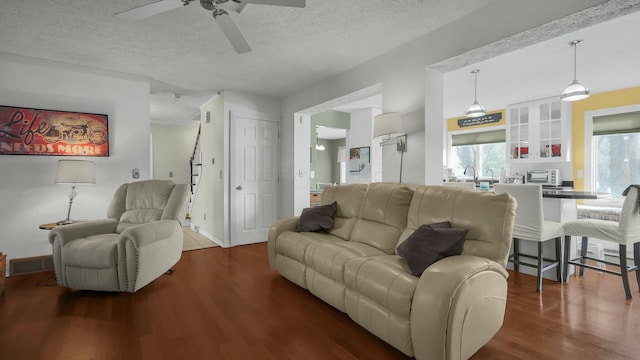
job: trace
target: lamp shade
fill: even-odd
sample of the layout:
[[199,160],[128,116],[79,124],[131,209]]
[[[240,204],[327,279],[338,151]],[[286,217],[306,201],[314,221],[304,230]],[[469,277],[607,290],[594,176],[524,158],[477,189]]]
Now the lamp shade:
[[58,184],[95,184],[94,162],[85,160],[59,160],[58,162],[55,182]]
[[560,98],[564,101],[575,101],[584,99],[589,97],[589,89],[585,86],[577,81],[578,80],[574,80],[562,93]]
[[396,136],[404,134],[404,131],[402,123],[402,116],[398,113],[384,113],[374,117],[374,121],[373,136],[375,138],[382,136]]
[[477,117],[486,115],[486,112],[483,106],[481,105],[476,101],[473,101],[475,102],[471,105],[469,107],[466,111],[465,114],[466,117]]

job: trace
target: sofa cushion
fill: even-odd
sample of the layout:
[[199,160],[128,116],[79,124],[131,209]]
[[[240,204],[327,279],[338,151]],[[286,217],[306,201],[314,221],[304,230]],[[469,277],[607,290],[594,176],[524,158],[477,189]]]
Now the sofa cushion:
[[305,261],[306,265],[321,274],[332,279],[344,283],[344,265],[351,259],[359,257],[367,257],[384,255],[384,253],[373,247],[360,243],[340,241],[331,243],[316,243],[308,246],[305,256]]
[[90,268],[115,268],[117,264],[117,251],[119,234],[102,234],[100,235],[90,236],[86,238],[81,238],[68,242],[64,247],[62,253],[62,261],[65,265],[77,267]]
[[330,229],[334,226],[334,220],[337,208],[337,203],[335,200],[333,203],[326,205],[303,209],[296,227],[296,232],[318,232]]
[[326,205],[336,201],[337,203],[337,209],[334,221],[334,226],[327,232],[348,241],[352,231],[361,207],[362,201],[368,186],[367,184],[350,184],[328,187],[324,189],[321,200],[321,205]]
[[405,261],[399,255],[381,255],[367,258],[362,257],[352,259],[346,264],[344,276],[346,288],[356,291],[359,297],[364,297],[403,317],[410,317],[412,300],[418,280],[412,273]]
[[404,227],[406,226],[407,214],[413,194],[413,190],[408,186],[401,184],[379,183],[372,183],[369,187],[362,202],[360,213],[354,227],[350,240],[363,243],[374,247],[382,251],[387,254],[393,254],[398,240]]
[[435,227],[431,225],[422,225],[397,248],[398,253],[406,262],[414,275],[420,277],[426,268],[437,261],[448,256],[460,255],[463,250],[463,246],[468,230],[443,227]]
[[[161,220],[166,206],[175,184],[171,181],[146,180],[132,183],[124,185],[116,191],[116,195],[110,205],[109,212],[111,214],[121,213],[116,231],[120,233],[133,226],[154,221]],[[115,200],[115,198],[124,196],[124,199]]]
[[407,217],[407,225],[399,240],[398,245],[410,236],[420,225],[425,224],[446,221],[450,221],[452,227],[467,229],[468,231],[464,245],[463,255],[473,255],[492,259],[506,266],[511,244],[511,238],[516,206],[515,199],[507,194],[498,194],[482,191],[469,191],[464,189],[442,186],[433,186],[421,185],[416,188]]
[[361,326],[410,357],[414,356],[411,332],[411,311],[414,294],[419,279],[412,275],[405,261],[397,255],[383,255],[369,258],[355,258],[346,263],[345,270],[345,283],[347,287],[345,297],[345,312]]
[[276,253],[290,258],[304,264],[305,260],[305,253],[308,246],[318,243],[321,244],[325,243],[344,242],[341,238],[325,233],[305,232],[295,232],[289,231],[281,234],[276,240]]

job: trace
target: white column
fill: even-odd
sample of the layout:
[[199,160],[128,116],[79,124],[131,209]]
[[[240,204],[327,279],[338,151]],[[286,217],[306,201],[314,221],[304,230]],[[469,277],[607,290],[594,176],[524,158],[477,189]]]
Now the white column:
[[445,157],[446,151],[445,146],[446,126],[443,107],[444,99],[444,78],[443,74],[437,71],[427,68],[425,72],[425,176],[425,184],[442,184],[443,168],[445,164]]

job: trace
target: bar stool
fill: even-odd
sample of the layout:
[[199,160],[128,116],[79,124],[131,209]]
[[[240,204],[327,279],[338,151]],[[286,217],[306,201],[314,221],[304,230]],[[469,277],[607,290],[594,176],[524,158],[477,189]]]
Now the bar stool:
[[[628,276],[629,271],[636,271],[636,279],[640,289],[640,215],[638,194],[640,185],[631,185],[623,193],[626,197],[623,204],[619,222],[594,219],[581,219],[568,222],[563,225],[565,238],[564,271],[564,281],[567,281],[568,265],[572,264],[580,268],[579,275],[583,276],[585,268],[593,269],[622,277],[623,285],[627,300],[632,298]],[[593,257],[588,255],[588,237],[619,243],[619,264]],[[571,236],[582,236],[580,255],[574,258],[570,258]],[[602,263],[621,267],[619,272],[609,270],[586,264],[586,260],[594,261],[598,264]],[[627,245],[633,245],[633,256],[634,264],[629,266],[627,262]]]
[[[538,184],[494,184],[495,193],[507,193],[516,198],[518,204],[513,232],[513,257],[514,271],[518,272],[521,265],[537,268],[537,285],[536,289],[537,293],[542,293],[542,275],[545,271],[556,268],[557,281],[562,283],[561,251],[562,223],[544,220],[542,190],[542,186]],[[524,254],[520,252],[520,240],[525,240],[537,242],[537,255]],[[543,258],[543,244],[550,240],[555,240],[555,259]],[[535,264],[521,260],[521,257],[538,260]]]

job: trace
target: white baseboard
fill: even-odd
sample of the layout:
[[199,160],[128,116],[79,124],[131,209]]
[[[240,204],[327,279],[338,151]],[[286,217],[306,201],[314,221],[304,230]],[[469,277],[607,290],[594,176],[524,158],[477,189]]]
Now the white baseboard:
[[208,239],[209,240],[217,244],[218,246],[223,247],[223,242],[212,235],[201,229],[201,227],[195,224],[191,224],[190,226],[193,231],[198,233],[202,235]]

